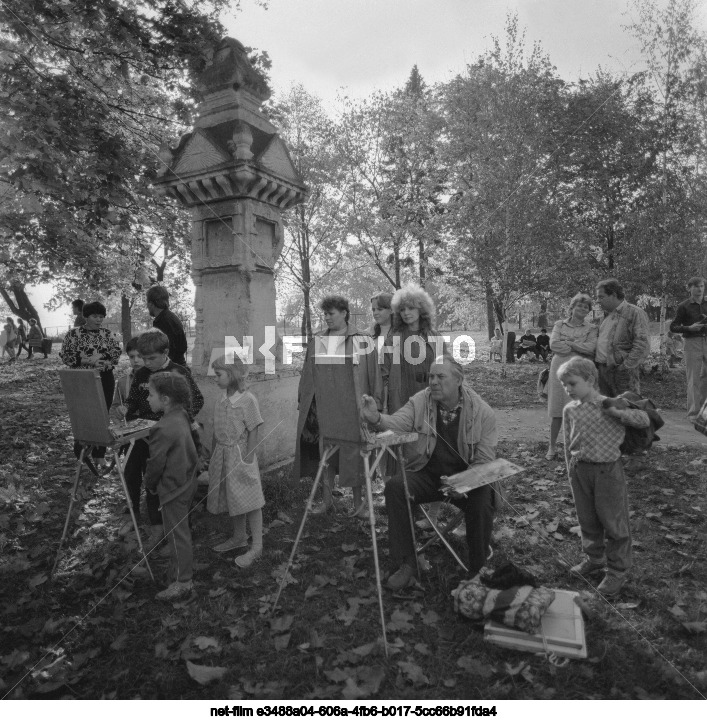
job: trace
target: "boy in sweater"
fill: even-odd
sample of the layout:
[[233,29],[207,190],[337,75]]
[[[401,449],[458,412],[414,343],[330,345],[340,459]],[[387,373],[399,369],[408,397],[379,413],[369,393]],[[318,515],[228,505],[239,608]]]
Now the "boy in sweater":
[[[162,411],[153,411],[148,400],[149,394],[149,380],[152,373],[163,371],[178,373],[186,378],[191,394],[191,407],[186,409],[191,422],[204,405],[204,399],[188,368],[172,362],[169,358],[169,341],[166,335],[156,328],[143,333],[138,337],[137,348],[145,365],[135,372],[126,404],[126,420],[139,418],[158,421],[162,416]],[[144,472],[149,456],[149,444],[141,439],[136,442],[125,469],[125,477],[136,518],[139,513],[140,495]],[[147,550],[154,548],[164,538],[164,528],[159,508],[159,498],[155,495],[147,493],[147,506],[149,522],[152,528]]]
[[632,552],[627,493],[620,448],[625,436],[625,425],[641,428],[649,426],[649,417],[644,411],[633,409],[619,409],[603,402],[607,399],[597,390],[598,372],[594,363],[587,358],[575,357],[560,366],[556,374],[571,400],[564,408],[563,417],[566,463],[581,532],[583,550],[587,556],[585,560],[572,568],[570,573],[583,577],[602,571],[606,565],[609,569],[597,589],[605,598],[615,596],[620,592],[630,568]]

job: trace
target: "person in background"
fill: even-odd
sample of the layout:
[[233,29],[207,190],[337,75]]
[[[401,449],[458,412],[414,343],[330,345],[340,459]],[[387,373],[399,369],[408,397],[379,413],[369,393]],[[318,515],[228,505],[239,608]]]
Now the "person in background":
[[[157,329],[151,329],[138,336],[137,348],[145,365],[135,371],[126,405],[126,417],[128,421],[140,418],[157,421],[161,418],[161,412],[153,410],[148,400],[150,375],[159,371],[178,373],[186,378],[191,394],[191,405],[187,410],[192,421],[203,406],[204,399],[188,368],[169,360],[169,340],[163,332]],[[139,516],[141,488],[145,469],[149,454],[148,444],[142,439],[137,439],[125,467],[125,478],[135,516]],[[151,528],[148,549],[154,548],[164,537],[164,528],[159,508],[159,501],[155,495],[147,493],[147,503],[148,517]],[[199,428],[195,423],[193,429]]]
[[27,333],[26,328],[22,319],[18,317],[17,324],[18,343],[17,354],[18,359],[23,348],[29,358],[30,351],[27,343]]
[[499,363],[502,361],[503,339],[501,332],[499,328],[495,328],[494,333],[494,337],[490,340],[489,353],[489,361],[495,360],[497,355]]
[[149,454],[144,477],[145,487],[149,495],[157,495],[163,518],[166,542],[170,560],[168,576],[170,583],[166,589],[156,594],[156,600],[173,601],[188,595],[192,591],[193,558],[192,537],[188,520],[191,503],[197,487],[198,455],[189,413],[191,402],[189,383],[184,375],[170,372],[159,372],[151,375],[148,382],[148,402],[152,412],[161,417],[149,432]]
[[138,335],[128,341],[125,350],[128,356],[129,366],[126,373],[119,378],[116,383],[115,392],[111,409],[112,414],[117,415],[120,419],[124,418],[127,413],[127,401],[135,372],[144,365],[142,358],[138,349]]
[[[444,345],[437,346],[439,335],[434,326],[435,308],[432,298],[425,290],[414,284],[408,284],[394,293],[391,303],[393,314],[393,328],[384,348],[386,352],[382,369],[384,386],[388,386],[388,413],[393,414],[405,405],[411,397],[428,386],[429,370],[436,357],[444,351]],[[429,516],[435,524],[442,503],[435,502],[429,505]],[[390,473],[394,475],[399,472],[396,462],[391,458],[388,462]],[[427,518],[422,518],[417,523],[418,527],[426,530],[430,527]],[[395,343],[400,343],[396,352]]]
[[[323,298],[319,306],[324,315],[326,330],[317,333],[308,343],[298,390],[298,418],[294,464],[292,474],[297,481],[304,476],[315,477],[324,450],[317,410],[318,401],[315,395],[315,357],[319,355],[344,355],[351,358],[359,347],[368,346],[372,342],[370,336],[349,323],[350,314],[348,300],[338,295],[330,295]],[[322,502],[313,509],[312,513],[321,514],[333,510],[333,490],[335,478],[338,472],[340,485],[352,487],[353,505],[352,516],[365,517],[365,508],[362,490],[365,480],[362,458],[358,448],[339,448],[329,461],[322,479]],[[360,389],[367,393],[382,396],[374,352],[360,356],[355,367]],[[331,388],[331,394],[339,393],[337,388]]]
[[516,359],[514,350],[515,352],[516,332],[509,330],[506,333],[506,363],[514,363]]
[[650,351],[649,328],[648,319],[645,311],[627,302],[622,287],[616,279],[610,278],[599,282],[596,287],[596,295],[597,301],[607,315],[601,323],[597,342],[595,360],[599,373],[599,389],[603,395],[614,397],[626,391],[632,391],[640,395],[640,365],[648,356]]
[[[65,336],[61,347],[60,356],[64,364],[75,369],[81,368],[98,369],[107,409],[111,407],[115,388],[114,367],[120,359],[121,349],[119,342],[113,333],[102,325],[106,315],[106,310],[103,304],[97,301],[83,305],[85,325],[72,328]],[[99,473],[106,468],[104,446],[93,450],[92,455]],[[81,444],[75,441],[74,452],[79,458],[81,450]]]
[[18,340],[17,331],[14,321],[11,317],[7,317],[5,325],[2,327],[5,335],[5,342],[4,349],[9,356],[9,363],[15,362],[16,358],[15,346]]
[[84,301],[81,299],[77,299],[72,302],[72,312],[75,316],[73,326],[76,327],[80,327],[86,324],[86,320],[83,314]]
[[550,437],[546,460],[553,460],[557,454],[556,443],[562,423],[563,408],[570,401],[557,375],[558,368],[571,358],[577,356],[593,357],[595,351],[598,328],[586,319],[592,308],[592,299],[588,294],[578,293],[571,299],[569,307],[569,317],[559,320],[554,324],[550,341],[550,348],[553,353],[547,385],[548,400],[547,404],[550,421]]
[[536,336],[531,333],[530,329],[527,329],[520,338],[520,343],[516,355],[519,360],[527,353],[534,353],[537,361],[538,355],[537,347],[537,341]]
[[539,355],[546,362],[550,349],[550,338],[545,328],[541,328],[536,340],[536,357]]
[[32,358],[35,349],[44,353],[44,359],[48,357],[47,353],[43,351],[42,343],[44,336],[35,319],[30,317],[29,322],[29,327],[27,337],[27,343],[29,348],[28,359]]
[[686,370],[687,392],[687,417],[693,423],[707,397],[707,301],[704,297],[705,279],[697,276],[688,279],[688,290],[690,297],[678,305],[675,318],[670,325],[670,333],[681,333],[684,340],[683,350]]
[[169,357],[172,362],[182,366],[186,366],[187,341],[182,322],[177,315],[169,309],[169,292],[162,286],[154,286],[146,292],[146,301],[148,312],[153,319],[153,326],[163,332],[169,338]]
[[[209,466],[209,488],[207,498],[207,510],[214,514],[228,513],[233,519],[232,537],[214,547],[215,552],[241,551],[234,561],[238,568],[248,568],[262,555],[263,543],[263,524],[262,509],[265,503],[256,453],[259,426],[263,423],[257,400],[246,388],[247,368],[239,358],[234,357],[233,362],[228,362],[224,356],[211,363],[216,375],[216,384],[223,392],[214,407],[213,451]],[[246,520],[250,528],[252,540],[252,548],[247,548]]]
[[626,482],[621,457],[620,447],[625,437],[625,425],[643,429],[649,425],[649,418],[646,412],[638,409],[619,409],[608,404],[597,388],[598,373],[594,362],[588,358],[575,357],[562,364],[556,372],[570,399],[563,412],[566,465],[582,537],[582,547],[587,559],[569,569],[571,573],[584,578],[609,566],[607,572],[596,590],[605,597],[617,596],[623,586],[632,561],[632,547]]
[[[377,362],[380,368],[383,358],[382,349],[390,335],[392,330],[392,317],[393,313],[391,305],[393,294],[387,292],[383,292],[376,295],[371,298],[371,307],[374,323],[368,332],[376,341]],[[383,392],[382,405],[383,409],[387,409],[387,382],[383,387]]]

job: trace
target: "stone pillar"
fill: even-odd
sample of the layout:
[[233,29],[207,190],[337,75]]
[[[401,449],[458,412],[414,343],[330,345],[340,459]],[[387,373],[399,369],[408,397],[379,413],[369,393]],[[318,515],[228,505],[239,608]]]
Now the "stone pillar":
[[[247,337],[252,337],[254,392],[258,396],[265,423],[263,434],[268,434],[268,415],[279,430],[266,446],[273,452],[260,462],[264,467],[293,453],[295,428],[281,422],[283,417],[296,419],[296,375],[289,369],[266,374],[260,347],[266,342],[266,328],[275,326],[275,290],[273,269],[284,243],[282,211],[303,201],[306,189],[291,160],[285,144],[259,107],[271,94],[265,82],[251,66],[241,43],[228,37],[219,43],[198,83],[202,97],[194,129],[181,137],[175,147],[161,147],[159,172],[154,186],[161,194],[169,194],[192,211],[192,275],[195,287],[196,336],[192,354],[192,370],[209,400],[214,394],[214,383],[206,379],[211,359],[223,353],[226,337],[233,337],[243,346]],[[203,413],[205,425],[210,425],[212,404],[207,402]]]

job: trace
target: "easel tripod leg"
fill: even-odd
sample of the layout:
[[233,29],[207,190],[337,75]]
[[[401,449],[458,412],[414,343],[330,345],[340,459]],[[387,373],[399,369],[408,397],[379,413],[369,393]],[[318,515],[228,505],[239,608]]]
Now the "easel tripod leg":
[[56,556],[55,561],[50,574],[50,578],[53,575],[59,562],[62,548],[68,534],[68,530],[72,512],[75,501],[80,479],[80,475],[87,447],[82,445],[80,455],[78,459],[74,484],[70,496],[70,502],[68,511],[64,526],[62,535]]
[[420,578],[420,568],[415,537],[415,526],[411,503],[411,496],[408,485],[402,452],[399,445],[396,449],[396,454],[402,477],[411,531],[412,546],[415,556],[416,569],[418,578]]
[[[136,518],[124,474],[124,466],[119,457],[116,457],[116,464],[124,494],[127,503],[133,526],[136,536],[140,553],[145,563],[153,582],[156,581],[145,552]],[[127,463],[127,459],[134,443],[132,440],[126,458],[125,463]]]
[[301,538],[307,517],[311,509],[315,495],[329,458],[339,448],[336,446],[330,446],[325,448],[320,462],[305,509],[296,538],[293,545],[285,570],[280,581],[277,593],[270,613],[274,613],[282,591],[286,582],[287,576],[292,565],[297,548]]
[[385,655],[388,657],[388,650],[382,588],[375,524],[375,520],[371,482],[371,473],[368,455],[364,453],[363,457],[369,520],[375,569],[378,598]]

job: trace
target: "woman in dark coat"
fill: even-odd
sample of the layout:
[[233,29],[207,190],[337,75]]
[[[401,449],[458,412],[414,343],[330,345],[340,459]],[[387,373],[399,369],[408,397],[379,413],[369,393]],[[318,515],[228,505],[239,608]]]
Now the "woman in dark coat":
[[[347,300],[340,296],[332,295],[324,298],[320,304],[327,326],[326,330],[317,333],[308,344],[298,392],[299,408],[295,462],[293,472],[295,479],[316,475],[323,448],[317,415],[314,378],[315,366],[315,354],[332,354],[352,356],[357,346],[372,347],[370,337],[349,324],[349,305]],[[354,447],[339,450],[332,458],[328,465],[323,478],[322,504],[314,509],[313,513],[324,513],[333,507],[332,495],[335,473],[339,474],[339,484],[352,487],[355,514],[362,513],[362,487],[365,481],[362,460],[359,449]],[[375,354],[370,352],[359,358],[357,370],[360,393],[378,396],[381,390],[377,391]],[[331,393],[336,394],[338,389],[332,388]]]

